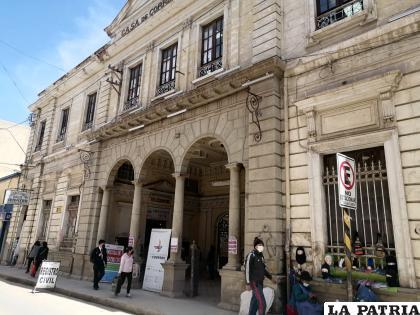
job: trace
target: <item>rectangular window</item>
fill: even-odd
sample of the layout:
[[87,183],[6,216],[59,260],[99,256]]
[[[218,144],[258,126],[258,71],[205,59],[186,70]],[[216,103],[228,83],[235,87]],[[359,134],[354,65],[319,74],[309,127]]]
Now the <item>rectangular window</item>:
[[[71,196],[69,202],[68,207],[67,205],[66,221],[64,225],[64,241],[68,240],[72,242],[75,233],[76,227],[77,216],[79,205],[80,197],[81,196],[77,195],[75,196]],[[66,247],[70,247],[72,246],[68,246]]]
[[[358,268],[369,266],[373,269],[385,266],[385,260],[378,251],[382,246],[382,251],[395,256],[395,246],[388,186],[388,182],[384,148],[379,147],[344,153],[356,160],[356,173],[357,211],[350,210],[352,247],[355,257],[353,265]],[[333,255],[336,261],[345,256],[343,230],[343,213],[338,201],[338,191],[336,158],[335,154],[324,156],[324,167],[323,184],[326,198],[327,228],[328,240],[327,251]]]
[[142,69],[142,64],[140,64],[132,68],[130,68],[130,75],[128,91],[127,100],[124,106],[123,110],[126,110],[137,107],[139,106],[139,102],[140,88]]
[[63,109],[61,115],[61,122],[58,135],[57,138],[57,142],[60,142],[64,140],[67,130],[68,124],[69,112],[69,108],[65,108],[67,109]]
[[320,29],[336,22],[350,16],[354,15],[359,12],[363,11],[363,0],[317,0],[317,12],[316,25],[317,29]]
[[201,66],[199,75],[203,76],[216,70],[222,68],[223,41],[223,17],[220,17],[202,28],[202,45]]
[[43,203],[41,218],[41,224],[40,229],[41,227],[40,234],[40,239],[46,240],[48,229],[50,216],[52,204],[52,200],[44,200]]
[[45,120],[41,122],[39,130],[37,142],[36,144],[35,151],[39,151],[41,149],[45,132],[46,122]]
[[178,44],[177,43],[167,48],[162,51],[161,67],[159,87],[157,91],[156,96],[172,90],[175,89],[175,77],[176,73],[177,53]]
[[89,95],[87,104],[85,120],[83,128],[83,130],[86,130],[91,128],[93,124],[94,118],[95,109],[97,94],[96,92],[94,93]]

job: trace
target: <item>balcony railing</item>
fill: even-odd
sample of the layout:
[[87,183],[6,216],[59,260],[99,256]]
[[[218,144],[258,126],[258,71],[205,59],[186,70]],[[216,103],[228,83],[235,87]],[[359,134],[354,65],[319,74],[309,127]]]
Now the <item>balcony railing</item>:
[[91,122],[85,122],[84,126],[83,127],[83,131],[87,130],[92,128],[93,124],[92,120]]
[[316,25],[317,29],[320,29],[346,18],[354,15],[362,11],[363,11],[363,0],[354,0],[343,5],[335,8],[323,14],[316,17]]
[[199,70],[199,77],[205,76],[206,75],[217,70],[222,68],[223,64],[222,63],[222,58],[218,58],[218,59],[212,61],[202,66],[201,67]]
[[64,141],[66,134],[66,130],[62,131],[57,137],[56,143],[57,141],[57,143],[60,142]]
[[158,96],[175,89],[175,80],[173,80],[159,86],[156,91],[156,96]]
[[139,96],[136,96],[126,101],[123,106],[123,111],[127,111],[138,107],[140,106]]

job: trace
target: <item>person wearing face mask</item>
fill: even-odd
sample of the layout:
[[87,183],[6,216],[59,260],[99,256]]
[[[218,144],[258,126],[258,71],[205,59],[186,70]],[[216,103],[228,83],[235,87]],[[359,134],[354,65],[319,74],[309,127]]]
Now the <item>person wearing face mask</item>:
[[96,291],[97,290],[99,289],[99,285],[98,285],[105,273],[105,268],[107,264],[107,252],[105,246],[105,241],[103,240],[99,240],[98,245],[98,247],[94,248],[91,253],[90,258],[90,260],[93,264],[94,278],[93,282],[93,287]]
[[310,282],[312,278],[308,271],[303,271],[299,277],[298,282],[293,285],[292,290],[292,300],[296,310],[299,315],[319,315],[323,314],[323,310],[322,306],[317,301],[316,295],[312,291],[310,286]]
[[276,282],[273,278],[271,274],[267,271],[263,255],[264,245],[263,241],[257,237],[254,240],[254,250],[249,253],[246,259],[245,265],[246,283],[246,287],[248,291],[252,289],[252,296],[249,311],[249,315],[256,315],[258,310],[258,315],[262,315],[266,314],[266,303],[263,292],[263,283],[265,276],[269,279],[275,284]]

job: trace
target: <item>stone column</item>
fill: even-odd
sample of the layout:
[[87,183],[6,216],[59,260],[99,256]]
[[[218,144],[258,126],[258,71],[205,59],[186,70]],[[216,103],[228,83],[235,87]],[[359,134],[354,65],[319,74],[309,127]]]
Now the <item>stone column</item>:
[[178,249],[176,253],[171,253],[170,259],[166,262],[161,264],[164,270],[164,279],[161,294],[162,295],[170,297],[179,297],[183,296],[183,291],[185,284],[185,272],[187,265],[182,261],[181,256],[182,239],[183,219],[184,193],[184,188],[185,176],[179,173],[173,175],[176,180],[173,215],[172,230],[172,238],[178,238]]
[[225,166],[230,172],[230,181],[229,204],[229,240],[232,241],[236,240],[236,248],[237,246],[236,254],[229,253],[228,258],[228,262],[225,268],[232,270],[240,270],[240,248],[239,244],[240,236],[240,164],[236,163],[231,163]]
[[184,192],[185,176],[179,173],[172,174],[176,180],[174,201],[174,205],[172,225],[172,238],[178,238],[178,250],[176,254],[172,253],[169,262],[182,262],[181,257],[182,233],[183,226],[183,222]]
[[140,236],[141,215],[142,183],[139,181],[133,182],[134,186],[135,186],[131,217],[129,236],[133,238],[133,247],[135,252],[134,254],[134,258],[137,263],[139,261],[140,241],[139,234]]
[[109,209],[109,207],[111,192],[112,191],[110,187],[107,186],[103,188],[103,194],[101,207],[99,220],[97,236],[97,242],[102,239],[105,239],[107,225],[107,221]]

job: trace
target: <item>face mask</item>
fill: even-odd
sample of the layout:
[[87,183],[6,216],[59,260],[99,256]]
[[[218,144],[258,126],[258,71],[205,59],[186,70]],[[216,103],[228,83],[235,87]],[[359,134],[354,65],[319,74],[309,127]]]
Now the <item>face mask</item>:
[[261,245],[257,245],[259,246],[256,246],[256,250],[261,253],[263,252],[264,248],[265,247]]
[[309,285],[309,283],[303,283],[304,288],[305,287],[308,287]]

